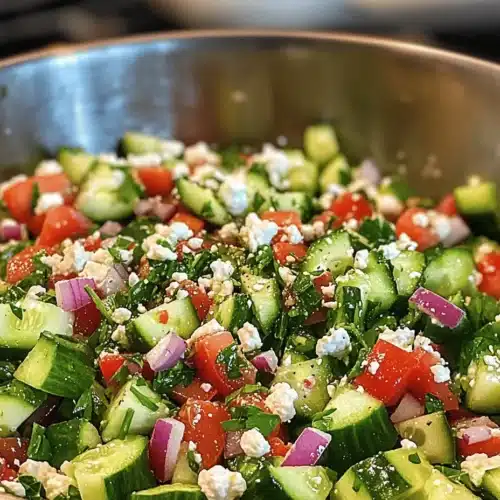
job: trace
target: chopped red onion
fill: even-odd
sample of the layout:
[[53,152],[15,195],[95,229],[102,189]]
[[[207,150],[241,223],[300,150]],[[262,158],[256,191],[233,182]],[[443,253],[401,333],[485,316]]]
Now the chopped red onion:
[[491,428],[491,429],[498,428],[498,425],[488,417],[484,416],[479,417],[463,418],[452,423],[456,430],[465,429],[471,427],[485,426]]
[[327,433],[314,428],[309,427],[304,429],[300,435],[285,456],[281,466],[311,466],[315,465],[331,441],[331,435]]
[[99,287],[105,296],[109,296],[125,289],[126,289],[128,281],[128,273],[126,269],[122,264],[116,264],[110,268],[104,280],[100,283]]
[[449,218],[450,230],[449,234],[441,241],[445,247],[451,247],[461,242],[467,238],[471,233],[470,229],[463,219],[459,216],[453,216]]
[[153,371],[158,372],[172,368],[183,356],[187,346],[185,341],[180,337],[174,333],[169,333],[159,341],[157,345],[146,354],[145,357]]
[[148,215],[157,217],[163,221],[167,221],[176,213],[177,209],[176,205],[170,203],[166,203],[162,202],[161,197],[157,196],[144,200],[140,200],[136,205],[134,209],[134,213],[138,216],[144,216]]
[[226,432],[225,437],[224,458],[227,459],[240,455],[244,453],[242,449],[240,444],[241,438],[244,432],[243,429],[239,431],[234,431]]
[[409,393],[406,393],[403,397],[393,413],[390,418],[392,423],[396,424],[407,420],[421,416],[425,414],[425,409],[423,405],[415,398]]
[[477,443],[483,442],[489,440],[492,436],[492,432],[490,427],[484,426],[478,426],[474,427],[470,427],[461,431],[461,434],[460,438],[467,444],[471,445]]
[[356,176],[358,179],[362,179],[373,185],[378,185],[381,180],[381,174],[378,168],[372,159],[365,159],[361,164],[356,172]]
[[450,328],[456,328],[461,322],[465,315],[464,311],[441,296],[433,292],[422,287],[419,287],[410,298],[409,301],[415,304],[418,309],[437,321],[444,326]]
[[178,456],[185,428],[183,423],[172,418],[163,418],[157,420],[155,424],[149,445],[149,457],[151,467],[158,481],[163,483],[171,480]]
[[119,234],[123,228],[121,224],[115,221],[107,221],[100,227],[99,231],[103,234],[109,237],[111,237],[115,236]]
[[251,361],[254,366],[260,371],[271,373],[275,373],[278,365],[278,360],[275,353],[272,349],[261,353],[254,357]]
[[27,239],[28,236],[26,226],[12,219],[5,219],[0,222],[0,241],[9,241],[14,240],[18,241]]
[[59,281],[55,284],[55,288],[57,305],[64,310],[72,312],[90,303],[92,300],[85,290],[86,285],[95,290],[96,286],[94,279],[78,277],[73,279]]

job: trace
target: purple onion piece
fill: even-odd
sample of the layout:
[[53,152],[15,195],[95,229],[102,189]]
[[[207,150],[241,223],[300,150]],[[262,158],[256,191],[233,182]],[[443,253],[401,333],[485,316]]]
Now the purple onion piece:
[[105,296],[109,296],[125,289],[126,289],[128,280],[128,273],[126,269],[122,264],[116,264],[110,268],[104,280],[100,283],[99,287]]
[[274,351],[272,349],[261,353],[254,357],[251,361],[254,366],[260,371],[266,372],[268,373],[272,373],[276,372],[278,361],[277,357]]
[[158,372],[171,368],[181,359],[185,352],[187,347],[186,342],[180,337],[174,333],[169,333],[159,341],[157,345],[146,354],[145,357],[153,371]]
[[314,428],[309,427],[304,429],[285,456],[281,466],[311,466],[315,465],[331,441],[331,435],[327,433]]
[[0,222],[0,241],[9,241],[13,240],[18,241],[27,239],[28,233],[25,225],[18,222],[12,219],[5,219]]
[[79,277],[66,280],[59,281],[55,284],[56,300],[58,306],[65,311],[74,311],[90,303],[92,300],[85,290],[85,285],[95,290],[96,286],[94,279],[90,278],[83,278]]
[[227,459],[235,457],[244,453],[242,449],[240,444],[241,438],[244,432],[243,429],[239,431],[234,431],[226,432],[225,437],[224,458]]
[[112,237],[116,236],[120,233],[123,228],[121,224],[117,222],[113,221],[107,221],[99,229],[100,233],[105,235],[108,237]]

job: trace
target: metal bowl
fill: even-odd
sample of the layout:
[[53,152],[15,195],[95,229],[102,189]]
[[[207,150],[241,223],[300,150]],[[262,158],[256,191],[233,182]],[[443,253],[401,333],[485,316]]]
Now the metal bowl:
[[473,173],[500,179],[500,117],[500,67],[451,53],[403,43],[359,36],[297,33],[237,32],[194,32],[151,36],[87,45],[64,51],[43,52],[7,61],[0,65],[0,163],[6,176],[44,151],[54,152],[61,145],[80,146],[94,152],[114,149],[117,139],[127,130],[138,130],[180,138],[188,142],[201,139],[222,143],[237,141],[256,143],[285,136],[291,145],[300,145],[303,128],[315,121],[333,122],[338,130],[343,148],[354,160],[371,155],[384,170],[406,169],[416,188],[430,195],[439,195]]

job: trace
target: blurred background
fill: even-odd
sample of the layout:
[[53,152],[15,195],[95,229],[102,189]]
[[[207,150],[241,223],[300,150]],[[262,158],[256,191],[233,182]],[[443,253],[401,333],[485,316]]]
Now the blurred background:
[[0,58],[53,45],[82,42],[112,37],[188,28],[249,27],[356,31],[419,41],[500,62],[500,0],[0,0]]

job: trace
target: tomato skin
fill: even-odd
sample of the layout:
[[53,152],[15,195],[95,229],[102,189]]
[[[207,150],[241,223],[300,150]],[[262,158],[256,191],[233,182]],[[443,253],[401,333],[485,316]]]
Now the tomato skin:
[[324,271],[322,274],[314,278],[313,281],[315,288],[318,293],[322,294],[322,287],[324,287],[328,286],[332,283],[333,279],[332,274],[330,271]]
[[292,446],[292,443],[286,444],[279,438],[277,437],[270,437],[268,440],[271,449],[269,455],[269,456],[274,457],[284,457],[288,452]]
[[192,382],[192,383],[187,386],[178,385],[173,388],[171,396],[178,404],[183,404],[189,399],[193,399],[205,401],[211,401],[217,394],[216,389],[212,387],[207,392],[200,386],[203,384],[202,380],[197,377],[195,377]]
[[226,372],[226,368],[217,362],[217,358],[221,350],[229,346],[235,342],[232,336],[229,332],[222,332],[203,337],[196,342],[193,360],[197,373],[201,379],[210,383],[222,396],[226,396],[245,385],[246,384],[255,384],[256,370],[250,363],[246,362],[246,367],[242,369],[242,376],[236,379],[230,379]]
[[301,221],[299,212],[293,211],[266,211],[259,215],[262,220],[267,220],[275,222],[279,227],[285,227],[291,225],[296,225],[300,229],[301,225]]
[[105,381],[108,386],[112,383],[112,377],[122,366],[126,362],[126,358],[121,354],[109,353],[105,353],[100,356],[98,362],[102,375]]
[[89,232],[92,223],[81,213],[72,207],[66,206],[59,206],[51,209],[47,212],[44,224],[38,240],[38,244],[44,246],[53,246],[60,243],[67,238],[82,236]]
[[165,311],[160,311],[158,314],[158,321],[162,324],[167,324],[169,319],[168,311],[164,310]]
[[306,255],[307,251],[307,247],[305,244],[301,243],[296,244],[287,242],[283,242],[279,241],[279,242],[273,244],[272,248],[274,256],[279,263],[283,265],[288,264],[287,257],[292,256],[299,261],[303,259]]
[[330,206],[330,211],[337,217],[332,226],[336,228],[340,227],[343,223],[353,219],[357,220],[359,222],[373,214],[373,210],[371,205],[365,197],[358,193],[345,192],[335,199]]
[[198,318],[202,321],[205,319],[213,303],[213,301],[204,290],[191,280],[186,280],[180,283],[180,288],[187,291],[195,308],[197,312]]
[[492,252],[485,255],[477,265],[478,270],[482,275],[482,279],[478,287],[480,291],[489,295],[497,299],[500,299],[500,252]]
[[33,235],[37,236],[41,233],[45,219],[46,213],[41,213],[43,214],[34,215],[28,220],[27,225],[27,226],[29,230]]
[[85,240],[84,239],[83,246],[85,250],[90,252],[94,252],[101,248],[102,244],[102,240],[100,236],[94,237],[93,235],[89,235]]
[[410,208],[403,212],[396,223],[396,233],[399,238],[404,232],[412,240],[418,244],[418,250],[423,251],[438,244],[439,242],[439,236],[428,227],[423,227],[416,225],[413,221],[414,216],[417,214],[427,214],[425,209],[414,207],[416,208]]
[[327,313],[326,309],[322,307],[322,309],[315,311],[305,320],[304,324],[308,326],[320,323],[326,321]]
[[322,212],[322,213],[317,215],[313,218],[313,222],[322,222],[324,225],[326,229],[328,229],[332,227],[338,227],[342,224],[335,225],[336,220],[337,218],[334,213],[330,210],[327,210]]
[[178,212],[171,218],[170,223],[176,222],[180,222],[185,224],[192,230],[195,235],[204,229],[206,223],[201,219],[200,219],[195,216],[188,213]]
[[458,209],[457,211],[456,202],[453,193],[451,193],[444,196],[436,207],[436,211],[449,216],[454,216],[458,214]]
[[143,167],[136,169],[140,180],[144,186],[148,196],[168,196],[174,187],[174,182],[172,173],[168,168],[160,166],[153,166],[149,167]]
[[231,418],[228,412],[221,404],[208,401],[189,399],[181,408],[176,418],[185,425],[183,441],[196,443],[197,452],[201,455],[203,468],[207,469],[212,467],[220,461],[224,450],[225,440],[225,433],[222,427],[221,423]]
[[0,481],[10,481],[14,480],[17,476],[17,472],[9,466],[6,462],[6,460],[1,457],[0,458]]
[[[361,386],[372,396],[380,400],[387,406],[393,406],[397,404],[407,390],[417,364],[413,353],[404,350],[390,343],[383,340],[378,340],[367,358],[367,365],[364,372],[355,379],[355,385]],[[379,366],[374,374],[370,372],[369,367],[371,362],[378,362]]]
[[0,457],[4,459],[7,466],[16,470],[18,469],[17,463],[21,464],[25,462],[27,458],[27,452],[29,443],[29,439],[10,437],[8,438],[0,438]]
[[500,454],[500,436],[491,436],[488,440],[472,444],[468,444],[462,439],[456,439],[459,456],[465,457],[476,454],[485,454],[491,457]]
[[36,270],[32,258],[44,248],[34,244],[33,246],[27,247],[20,252],[10,258],[7,264],[6,271],[6,281],[11,284],[14,284],[28,276]]
[[101,312],[97,308],[93,301],[88,304],[74,311],[74,320],[73,333],[85,336],[91,336],[99,326],[102,318]]

